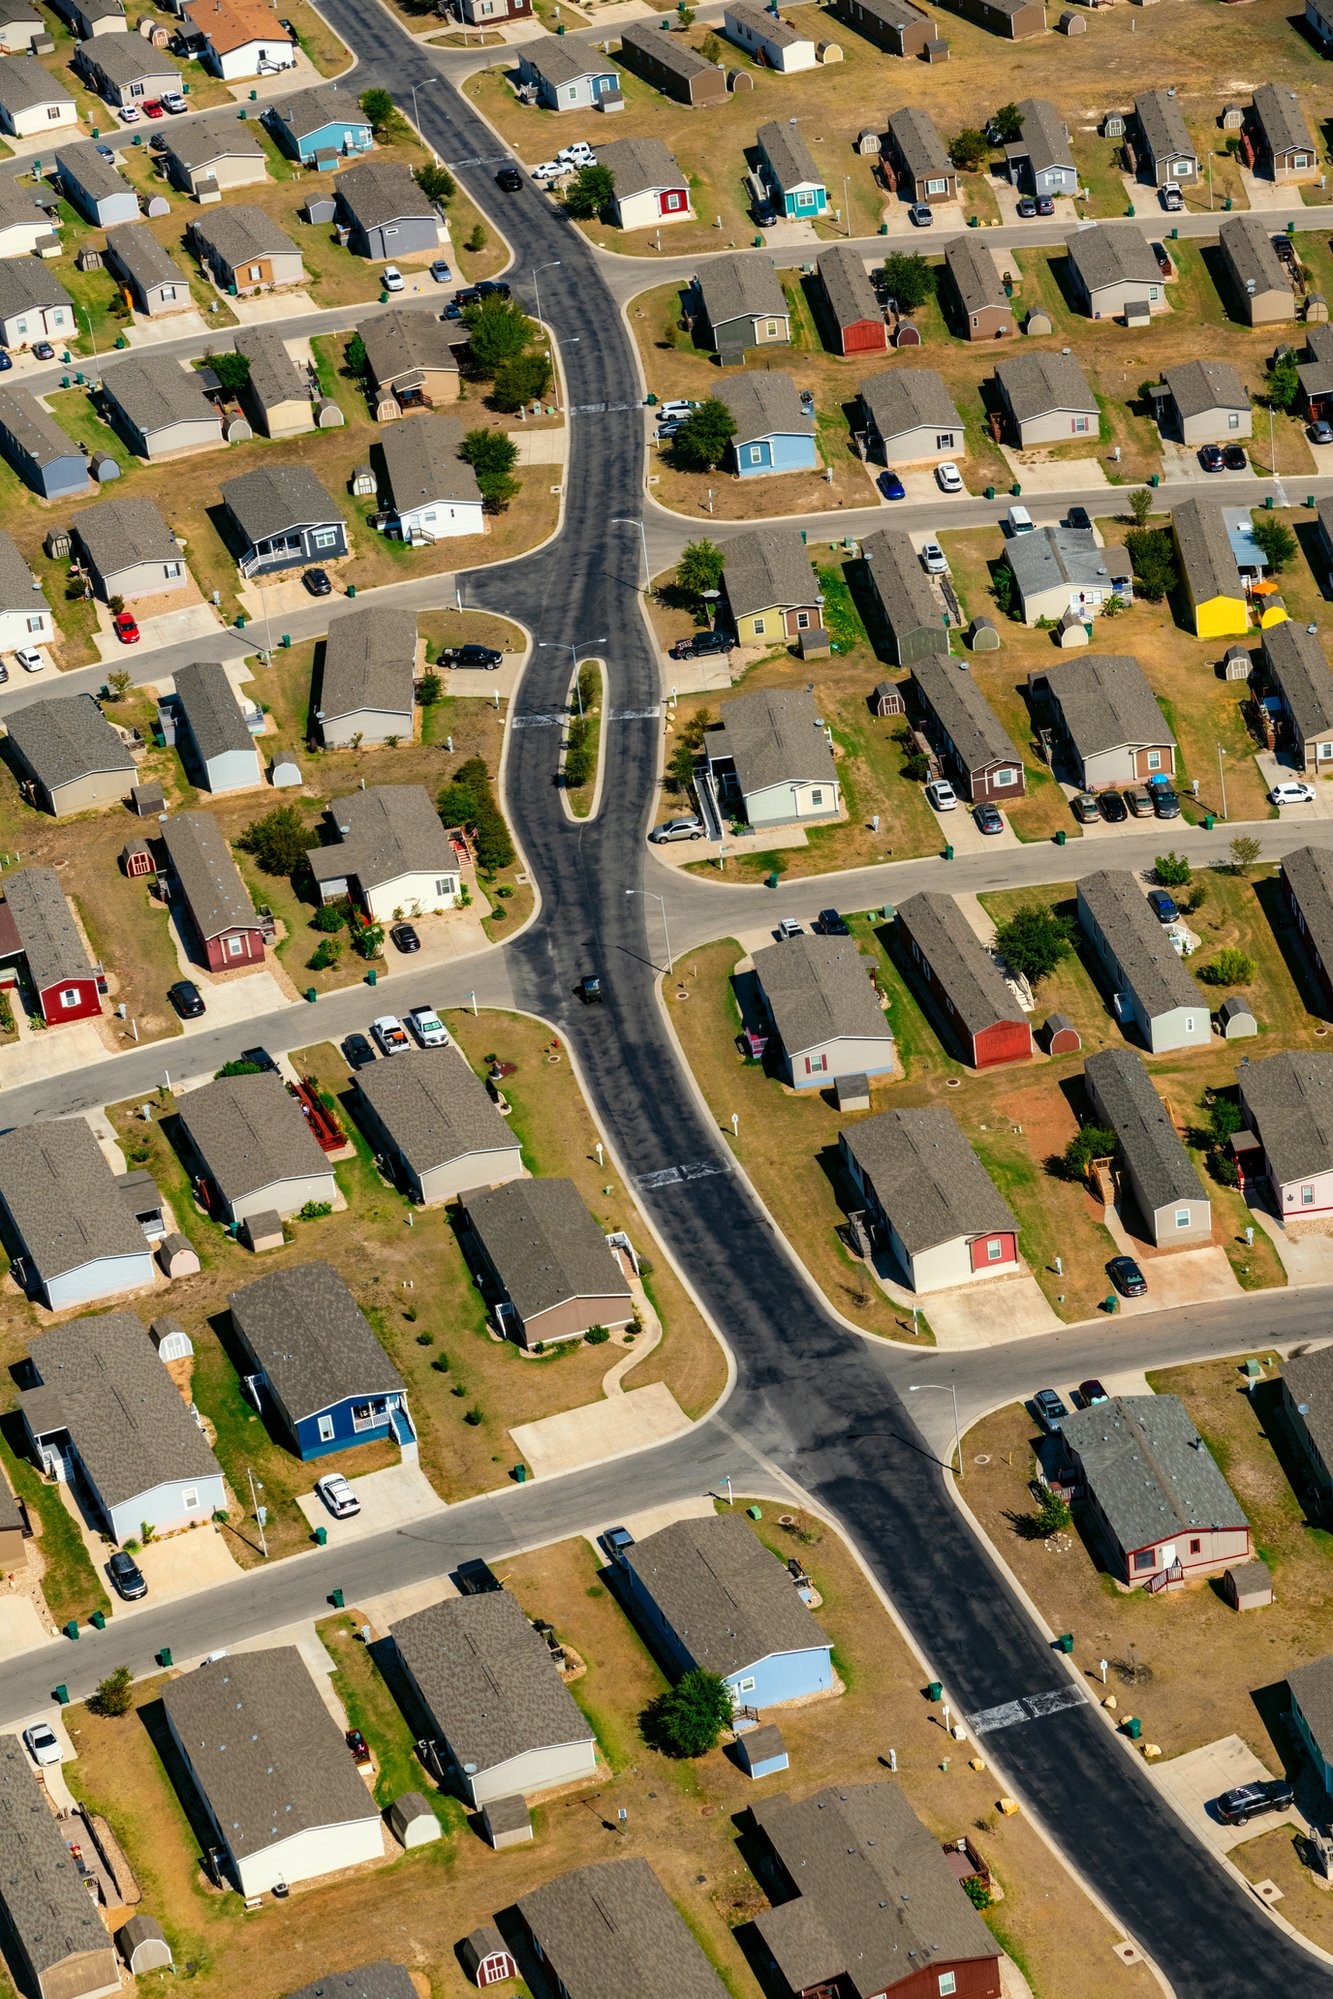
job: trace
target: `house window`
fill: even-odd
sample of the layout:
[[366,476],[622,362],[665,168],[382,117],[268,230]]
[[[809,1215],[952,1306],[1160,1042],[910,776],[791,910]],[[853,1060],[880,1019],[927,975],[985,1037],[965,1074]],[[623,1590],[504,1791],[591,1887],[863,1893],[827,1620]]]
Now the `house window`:
[[336,546],[339,538],[337,529],[332,527],[322,527],[314,530],[311,538],[313,546],[318,549],[328,549]]
[[182,573],[182,564],[178,562],[168,562],[163,565],[164,578],[170,579],[179,577]]
[[763,459],[763,447],[759,445],[751,445],[747,447],[749,464],[760,464]]
[[200,1496],[197,1488],[185,1488],[182,1493],[182,1506],[185,1511],[197,1511],[200,1507]]
[[1183,1208],[1176,1211],[1175,1220],[1176,1227],[1181,1229],[1190,1227],[1191,1216],[1189,1208]]
[[1320,762],[1333,757],[1333,740],[1323,740],[1317,746],[1317,757]]
[[796,613],[796,626],[798,630],[805,630],[810,628],[810,615],[808,611],[801,610]]
[[319,1441],[326,1443],[333,1441],[335,1434],[335,1427],[333,1417],[327,1414],[321,1414],[318,1419],[318,1433]]
[[957,1989],[956,1973],[951,1970],[938,1973],[938,1991],[942,1999],[947,1995],[956,1993]]
[[177,288],[173,285],[165,285],[161,287],[161,296],[164,302],[174,302],[177,295]]
[[136,83],[129,86],[129,94],[131,98],[142,98],[145,93],[145,86],[141,83]]
[[1019,773],[1014,767],[1002,767],[995,772],[993,782],[998,787],[1008,787],[1017,782]]
[[824,791],[820,788],[812,788],[810,795],[811,806],[822,806],[824,802]]
[[1238,412],[1231,412],[1228,417],[1228,427],[1232,430],[1238,430],[1240,427],[1240,416]]
[[736,1692],[740,1694],[749,1693],[755,1691],[757,1682],[753,1675],[736,1682]]
[[1198,1555],[1201,1551],[1201,1538],[1192,1538],[1189,1543],[1189,1551],[1191,1555]]
[[436,896],[442,898],[450,895],[453,891],[453,882],[448,878],[437,878],[435,885]]
[[1298,170],[1307,168],[1310,164],[1308,156],[1304,153],[1294,154],[1292,161],[1292,169]]
[[815,195],[812,190],[802,189],[796,192],[795,200],[797,208],[808,208],[815,205]]
[[1156,1565],[1156,1558],[1155,1551],[1151,1549],[1137,1551],[1133,1557],[1133,1565],[1136,1571],[1144,1571],[1153,1569]]
[[352,1418],[354,1431],[360,1431],[382,1426],[387,1416],[387,1405],[382,1401],[352,1404]]
[[62,989],[60,996],[60,1004],[67,1009],[71,1009],[79,1005],[81,997],[80,990],[76,987]]
[[685,196],[681,193],[672,191],[667,193],[664,198],[664,209],[669,212],[677,212],[685,207]]
[[566,91],[566,97],[568,102],[572,103],[577,101],[577,85],[570,85]]
[[249,282],[257,283],[262,281],[263,273],[263,265],[253,264],[247,268],[247,278]]
[[935,449],[948,451],[954,449],[954,437],[952,432],[937,434]]
[[1313,1205],[1314,1201],[1314,1189],[1313,1185],[1304,1185],[1301,1189],[1301,1204],[1305,1206]]
[[58,121],[61,116],[61,110],[59,106],[47,106],[47,116],[49,121]]
[[1004,1246],[1001,1238],[995,1238],[988,1241],[986,1247],[986,1254],[988,1262],[997,1262],[1002,1259]]
[[1161,295],[1159,286],[1150,286],[1149,291],[1149,295],[1150,301],[1155,301],[1159,299]]
[[226,939],[226,951],[228,956],[239,957],[243,954],[244,946],[243,941],[240,937],[232,935]]
[[1077,434],[1082,434],[1087,432],[1089,428],[1089,419],[1085,416],[1075,416],[1073,423],[1073,431]]
[[752,627],[753,631],[756,636],[761,636],[766,632],[765,620],[761,617],[755,617],[752,621]]
[[766,322],[765,333],[767,338],[771,339],[775,339],[779,337],[779,330],[778,321],[771,319]]
[[925,189],[927,196],[947,193],[947,180],[939,178],[926,180]]
[[1159,771],[1162,767],[1162,754],[1160,750],[1148,750],[1146,760],[1149,771]]
[[29,616],[26,620],[26,628],[30,634],[39,634],[43,631],[44,619],[40,616]]
[[821,1054],[804,1058],[804,1066],[806,1074],[821,1074],[826,1073],[828,1066],[828,1056]]
[[1195,1017],[1192,1015],[1186,1015],[1184,1023],[1184,1028],[1187,1033],[1192,1033],[1195,1028]]

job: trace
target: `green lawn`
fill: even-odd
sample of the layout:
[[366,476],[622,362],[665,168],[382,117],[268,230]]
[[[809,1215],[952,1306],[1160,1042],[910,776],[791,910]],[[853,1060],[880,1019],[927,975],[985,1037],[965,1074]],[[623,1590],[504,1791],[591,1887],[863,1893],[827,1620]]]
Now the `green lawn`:
[[35,1526],[40,1523],[39,1547],[44,1564],[42,1590],[53,1619],[63,1627],[69,1620],[85,1624],[95,1610],[110,1612],[113,1607],[101,1580],[89,1558],[77,1526],[62,1500],[59,1489],[42,1478],[28,1456],[15,1454],[7,1437],[0,1437],[0,1458],[11,1486],[24,1503]]

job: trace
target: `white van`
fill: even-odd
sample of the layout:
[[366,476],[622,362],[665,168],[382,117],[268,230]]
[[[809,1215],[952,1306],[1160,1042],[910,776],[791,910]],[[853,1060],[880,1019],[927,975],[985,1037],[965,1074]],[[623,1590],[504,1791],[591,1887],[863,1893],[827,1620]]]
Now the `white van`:
[[1012,505],[1007,512],[1007,532],[1011,537],[1034,531],[1034,523],[1028,510],[1020,505]]

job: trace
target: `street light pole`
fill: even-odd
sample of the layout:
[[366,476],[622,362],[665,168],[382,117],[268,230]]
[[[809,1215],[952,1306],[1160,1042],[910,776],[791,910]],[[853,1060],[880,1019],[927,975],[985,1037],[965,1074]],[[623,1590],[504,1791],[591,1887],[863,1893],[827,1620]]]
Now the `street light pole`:
[[[534,289],[537,309],[536,315],[539,326],[542,322],[539,279],[542,270],[560,267],[561,260],[555,259],[535,268],[533,274]],[[552,351],[552,383],[556,409],[560,409],[560,397],[558,371]],[[551,347],[554,351],[554,340]]]
[[[909,1393],[919,1392],[922,1388],[951,1393],[955,1428],[955,1446],[958,1462],[957,1476],[961,1479],[963,1472],[963,1459],[956,1386],[952,1383],[945,1384],[935,1383],[909,1384]],[[949,1469],[953,1471],[953,1459],[951,1454]]]
[[650,582],[649,562],[644,524],[641,518],[637,520],[623,517],[614,517],[611,524],[627,525],[637,529],[641,544],[644,575],[643,586],[646,593]]
[[94,332],[90,315],[87,310],[76,305],[75,310],[85,319],[88,329],[94,360],[99,359]]
[[1224,767],[1224,752],[1220,741],[1217,746],[1222,815],[1223,820],[1228,819]]
[[609,644],[609,639],[604,636],[592,640],[575,643],[539,641],[538,645],[539,649],[569,650],[571,657],[571,663],[579,715],[583,715],[582,703],[577,671],[580,656],[588,658],[593,648]]
[[[264,1511],[258,1503],[256,1484],[252,1468],[247,1467],[247,1472],[259,1535],[262,1553],[266,1559],[268,1552],[264,1527]],[[258,1488],[259,1492],[263,1489],[262,1484]]]
[[672,965],[672,961],[667,914],[667,907],[663,896],[657,892],[640,889],[627,888],[625,892],[627,896],[646,896],[657,901],[661,908],[667,959],[667,963],[663,970],[665,975],[669,975]]

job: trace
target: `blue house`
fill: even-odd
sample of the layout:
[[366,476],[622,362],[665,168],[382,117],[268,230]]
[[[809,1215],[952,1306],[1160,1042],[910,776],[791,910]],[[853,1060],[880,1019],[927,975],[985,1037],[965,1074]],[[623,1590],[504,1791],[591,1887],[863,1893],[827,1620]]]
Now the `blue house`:
[[260,1411],[275,1424],[288,1447],[303,1461],[377,1439],[393,1437],[403,1446],[416,1443],[403,1382],[338,1273],[328,1263],[315,1262],[272,1273],[229,1295],[228,1304],[235,1337],[247,1366],[244,1386]]
[[813,402],[804,403],[790,375],[780,371],[741,374],[726,381],[719,393],[736,422],[731,442],[732,468],[742,478],[774,473],[818,469]]
[[374,142],[371,125],[352,94],[334,84],[297,91],[266,108],[260,116],[277,144],[290,157],[321,171],[333,167],[341,157],[371,151]]
[[814,220],[825,215],[829,207],[827,190],[811,154],[794,123],[773,121],[760,127],[755,138],[761,158],[761,169],[773,206],[788,219]]
[[759,1710],[832,1688],[831,1640],[811,1614],[786,1568],[736,1514],[683,1519],[637,1542],[616,1536],[615,1556],[624,1596],[644,1634],[670,1672],[678,1677],[697,1667],[717,1673],[729,1684],[735,1705]]
[[520,83],[535,94],[539,106],[556,111],[623,108],[620,75],[592,44],[547,34],[518,48]]

